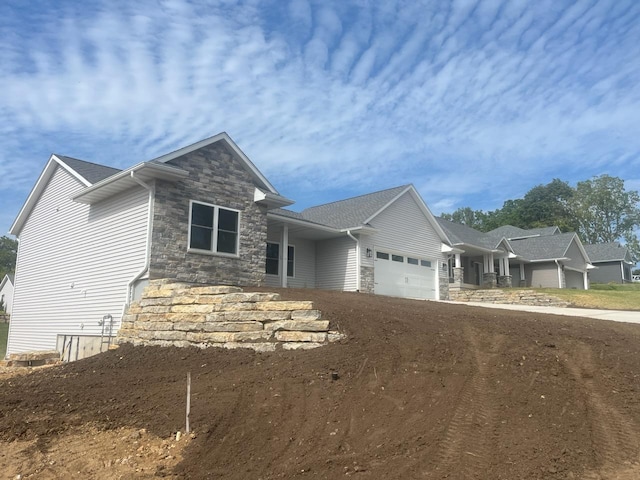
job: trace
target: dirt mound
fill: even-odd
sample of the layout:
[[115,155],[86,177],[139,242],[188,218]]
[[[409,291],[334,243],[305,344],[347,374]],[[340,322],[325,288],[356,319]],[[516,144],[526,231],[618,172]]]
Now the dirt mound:
[[[86,360],[0,380],[0,471],[28,478],[64,478],[73,470],[81,478],[212,478],[237,479],[316,478],[333,479],[344,476],[381,479],[435,478],[465,479],[640,478],[640,355],[640,326],[574,318],[397,299],[368,295],[305,290],[282,290],[283,299],[313,300],[335,327],[348,334],[349,341],[309,351],[283,351],[262,354],[246,351],[124,347]],[[184,429],[186,373],[192,372],[191,426],[195,437],[175,443],[175,432]]]

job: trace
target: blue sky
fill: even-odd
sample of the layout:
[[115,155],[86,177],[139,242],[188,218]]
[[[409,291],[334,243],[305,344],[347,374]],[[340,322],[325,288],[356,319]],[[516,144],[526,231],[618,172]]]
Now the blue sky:
[[124,168],[226,130],[283,195],[296,200],[295,209],[412,182],[436,215],[464,206],[485,210],[499,208],[506,199],[519,198],[531,188],[558,178],[572,183],[605,173],[625,179],[627,188],[640,191],[640,1],[392,1],[186,1],[38,1],[6,0],[0,4],[0,235],[6,233],[52,152]]

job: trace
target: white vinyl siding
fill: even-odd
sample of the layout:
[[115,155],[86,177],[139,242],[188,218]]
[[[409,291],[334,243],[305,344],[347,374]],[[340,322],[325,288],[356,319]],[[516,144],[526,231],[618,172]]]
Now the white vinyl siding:
[[357,270],[356,243],[350,238],[345,235],[344,237],[322,241],[316,244],[316,288],[347,291],[355,291],[358,289],[357,282]]
[[8,353],[32,350],[55,349],[57,334],[100,335],[101,328],[98,324],[104,315],[111,314],[118,326],[127,295],[127,283],[145,266],[148,204],[148,191],[137,187],[92,206],[72,202],[69,198],[83,188],[80,182],[58,166],[20,233],[20,238],[13,313],[8,344]]
[[447,261],[441,252],[442,242],[438,234],[421,209],[410,192],[407,192],[373,219],[370,223],[378,232],[370,236],[362,236],[361,255],[361,261],[363,266],[373,267],[375,263],[375,254],[370,258],[366,256],[366,249],[369,248],[374,251],[385,251],[418,258],[431,260],[436,270],[436,295],[438,295],[437,272],[440,264]]
[[[316,284],[316,270],[315,266],[316,258],[316,252],[315,241],[304,239],[291,235],[288,240],[290,246],[294,246],[294,277],[287,277],[287,286],[294,288],[315,288]],[[267,286],[280,287],[282,284],[280,275],[268,275],[265,276],[265,282]],[[268,232],[268,243],[281,243],[281,232],[277,230],[271,231]],[[282,252],[280,252],[280,265],[282,258]]]

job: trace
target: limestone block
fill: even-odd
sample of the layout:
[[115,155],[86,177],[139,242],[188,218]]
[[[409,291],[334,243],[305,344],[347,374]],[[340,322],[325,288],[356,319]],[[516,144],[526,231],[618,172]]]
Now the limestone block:
[[169,298],[174,296],[175,292],[173,289],[165,288],[151,288],[147,287],[143,294],[147,298]]
[[169,313],[164,315],[167,321],[178,322],[203,322],[207,319],[207,315],[201,314],[174,313]]
[[263,311],[282,310],[287,310],[291,311],[298,310],[309,310],[313,309],[313,302],[309,301],[271,301],[269,302],[257,302],[255,305],[257,310]]
[[318,310],[295,310],[291,312],[291,320],[319,320],[321,317],[321,312]]
[[192,342],[209,343],[243,342],[247,342],[264,340],[268,340],[271,336],[271,332],[259,331],[251,331],[247,332],[186,332],[186,339]]
[[137,325],[138,330],[151,330],[164,331],[173,330],[174,326],[173,322],[142,322]]
[[163,314],[141,313],[143,314],[138,314],[136,317],[136,323],[145,322],[150,322],[165,321],[165,315]]
[[173,329],[181,331],[202,331],[205,324],[204,322],[173,322]]
[[148,314],[161,314],[168,313],[172,307],[168,306],[161,306],[155,305],[157,306],[152,306],[140,307],[141,312],[139,313]]
[[327,336],[327,340],[332,343],[340,341],[345,340],[347,339],[347,335],[344,334],[336,331],[330,331]]
[[132,303],[127,310],[127,314],[133,315],[137,314],[142,313],[142,309],[141,305],[137,303]]
[[171,299],[171,305],[190,305],[198,303],[198,295],[191,295],[186,293],[176,296]]
[[241,302],[237,303],[222,303],[216,306],[215,311],[247,311],[255,309],[255,303],[251,302]]
[[222,302],[223,295],[192,295],[188,298],[194,299],[195,303],[204,304],[218,304]]
[[222,301],[226,303],[265,302],[279,300],[280,296],[279,294],[271,293],[251,292],[243,293],[229,294],[222,296]]
[[325,342],[327,339],[327,333],[310,332],[288,331],[276,331],[275,336],[276,340],[284,342]]
[[305,342],[289,342],[281,345],[284,350],[297,350],[301,349],[306,350],[322,347],[324,345],[323,343]]
[[167,340],[172,341],[185,340],[186,338],[187,332],[177,331],[154,331],[152,338],[154,340]]
[[196,295],[218,295],[243,292],[240,287],[228,286],[203,286],[201,287],[193,287],[190,289],[190,293]]
[[172,298],[151,298],[145,297],[143,296],[138,303],[141,307],[153,306],[160,305],[170,305],[172,302]]
[[208,305],[192,304],[190,305],[175,305],[171,307],[171,313],[201,314],[213,313],[214,305]]
[[287,331],[301,331],[324,332],[328,330],[329,326],[329,321],[309,320],[301,320],[297,321],[293,320],[285,320],[269,322],[264,322],[264,329],[268,331],[278,331],[282,330]]
[[137,315],[133,314],[124,314],[122,318],[122,323],[132,323],[136,321],[137,317]]
[[206,332],[236,332],[253,331],[264,330],[262,322],[212,322],[202,324],[202,330]]
[[290,318],[290,311],[238,311],[236,312],[227,312],[223,315],[226,321],[258,321],[262,322],[280,320],[286,320]]

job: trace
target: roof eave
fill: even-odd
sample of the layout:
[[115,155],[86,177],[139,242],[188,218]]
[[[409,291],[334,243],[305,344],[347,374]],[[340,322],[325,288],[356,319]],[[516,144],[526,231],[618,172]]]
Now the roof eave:
[[170,181],[176,181],[186,177],[190,174],[187,171],[170,166],[162,164],[147,162],[143,162],[125,170],[120,172],[97,183],[83,190],[71,198],[74,202],[86,204],[92,204],[98,202],[129,188],[139,185],[131,175],[135,173],[138,178],[143,181],[147,181],[151,179],[158,179]]
[[267,207],[269,209],[281,208],[282,207],[289,206],[295,203],[294,201],[280,195],[269,192],[265,192],[260,189],[256,187],[254,191],[254,202]]

